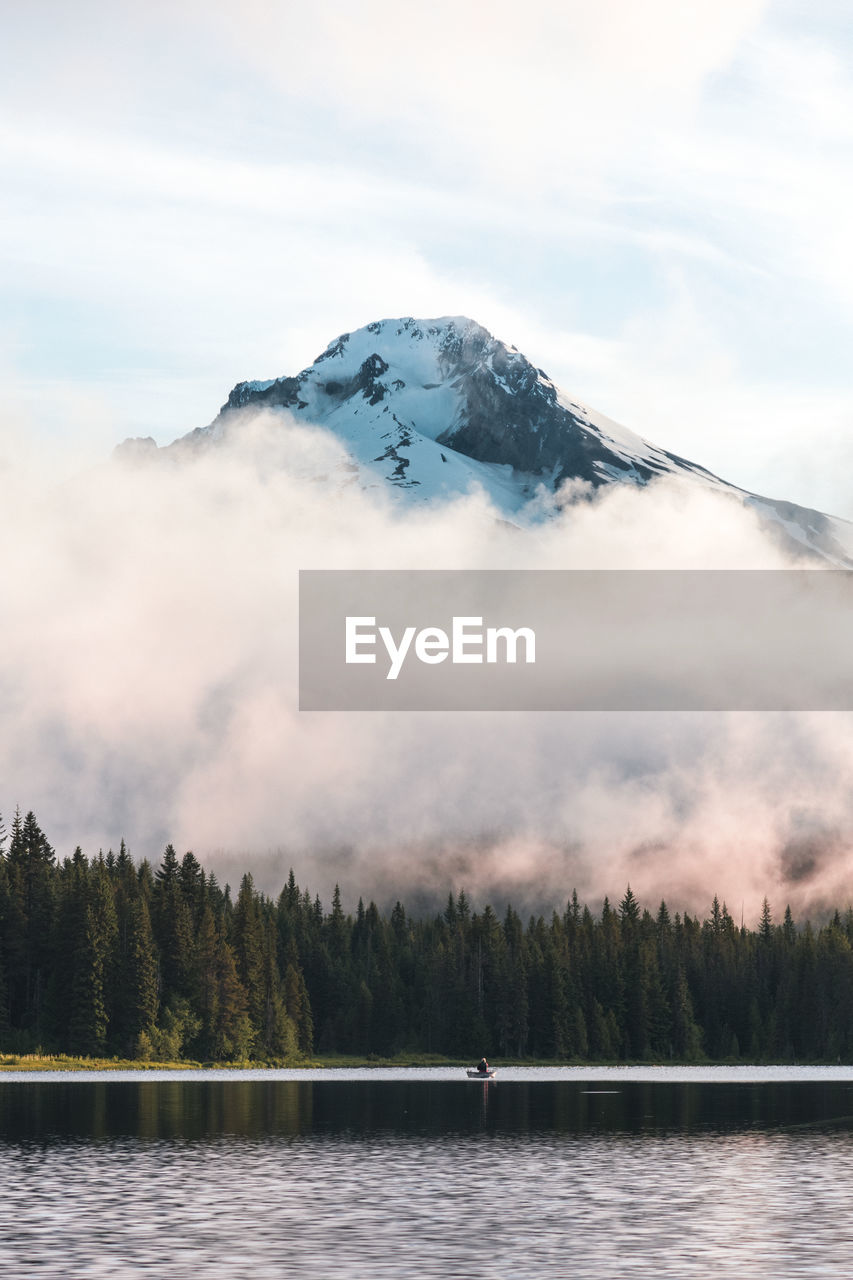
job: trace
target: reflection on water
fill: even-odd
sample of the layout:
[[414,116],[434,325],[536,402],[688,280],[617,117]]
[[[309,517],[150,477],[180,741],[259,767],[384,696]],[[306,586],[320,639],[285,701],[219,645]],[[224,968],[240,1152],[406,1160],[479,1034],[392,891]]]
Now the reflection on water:
[[403,1079],[83,1081],[0,1082],[0,1276],[217,1278],[490,1277],[780,1277],[849,1276],[853,1231],[848,1222],[853,1185],[853,1080],[728,1083],[512,1078],[490,1086],[409,1075]]
[[319,1079],[231,1079],[219,1073],[188,1079],[79,1080],[73,1074],[25,1081],[0,1076],[0,1141],[84,1139],[88,1141],[120,1136],[199,1140],[226,1135],[295,1137],[320,1133],[442,1135],[489,1131],[497,1133],[688,1132],[699,1130],[789,1129],[812,1125],[853,1126],[853,1080],[780,1080],[731,1083],[637,1081],[625,1079],[583,1080],[503,1079],[495,1083],[438,1078],[413,1071],[388,1079],[361,1072],[343,1080],[330,1073]]

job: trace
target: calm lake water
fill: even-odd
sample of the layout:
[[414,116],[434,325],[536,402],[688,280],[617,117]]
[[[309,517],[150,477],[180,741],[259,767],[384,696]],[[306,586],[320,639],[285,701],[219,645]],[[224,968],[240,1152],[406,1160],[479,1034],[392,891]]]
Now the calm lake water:
[[354,1277],[574,1278],[665,1277],[851,1277],[853,1269],[853,1069],[503,1069],[495,1083],[470,1082],[457,1070],[0,1075],[0,1277],[151,1277],[167,1280],[254,1277],[350,1280]]

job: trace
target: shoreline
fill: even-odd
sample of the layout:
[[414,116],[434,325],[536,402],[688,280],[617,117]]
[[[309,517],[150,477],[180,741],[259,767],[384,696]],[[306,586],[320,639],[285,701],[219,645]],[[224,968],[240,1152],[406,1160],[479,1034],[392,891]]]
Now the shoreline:
[[[463,1069],[474,1065],[467,1060],[431,1055],[399,1055],[384,1058],[337,1055],[320,1055],[298,1059],[235,1061],[201,1061],[195,1060],[161,1061],[112,1058],[91,1058],[68,1055],[0,1054],[0,1075],[20,1072],[54,1074],[58,1073],[135,1071],[144,1072],[199,1072],[220,1071],[263,1072],[273,1070],[303,1071],[336,1070],[455,1068]],[[740,1060],[733,1059],[692,1061],[671,1059],[664,1062],[649,1060],[620,1060],[594,1061],[579,1059],[496,1059],[491,1063],[496,1069],[517,1068],[571,1068],[585,1071],[648,1068],[770,1068],[846,1067],[853,1064],[826,1060],[788,1062]]]

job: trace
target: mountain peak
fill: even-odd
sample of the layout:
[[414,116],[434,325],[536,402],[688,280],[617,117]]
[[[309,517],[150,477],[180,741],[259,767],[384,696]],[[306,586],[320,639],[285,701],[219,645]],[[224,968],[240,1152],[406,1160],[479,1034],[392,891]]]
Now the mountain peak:
[[678,477],[716,490],[752,507],[786,544],[819,554],[837,564],[850,565],[851,531],[847,523],[786,503],[750,495],[691,462],[654,445],[571,398],[513,346],[509,346],[465,315],[423,319],[412,317],[378,320],[334,338],[309,367],[294,375],[236,384],[214,422],[174,442],[177,450],[213,443],[239,427],[246,414],[263,409],[330,430],[345,446],[351,458],[338,481],[396,492],[408,502],[448,499],[479,488],[501,514],[523,525],[559,509],[558,491],[566,483],[579,481],[594,489],[620,482],[643,486],[658,477]]
[[[544,372],[468,316],[447,316],[433,319],[409,317],[381,320],[336,337],[307,369],[298,374],[265,381],[239,382],[209,431],[216,435],[231,412],[252,407],[280,408],[336,431],[365,463],[386,464],[383,477],[395,487],[420,488],[424,498],[451,491],[461,477],[440,471],[429,479],[413,467],[416,452],[426,464],[425,441],[444,446],[440,461],[450,466],[449,455],[508,470],[522,483],[519,497],[526,501],[540,483],[553,490],[566,479],[582,479],[597,487],[618,475],[642,482],[678,463],[629,433],[622,432],[619,444],[597,425],[589,411],[563,397]],[[381,442],[380,456],[369,452]]]

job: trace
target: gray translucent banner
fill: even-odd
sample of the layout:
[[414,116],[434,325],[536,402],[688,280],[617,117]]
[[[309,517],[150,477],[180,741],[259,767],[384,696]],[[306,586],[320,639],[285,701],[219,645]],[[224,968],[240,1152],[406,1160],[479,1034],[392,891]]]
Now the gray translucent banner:
[[530,710],[534,711],[765,710],[853,710],[853,573],[842,571],[301,571],[300,576],[300,710]]

